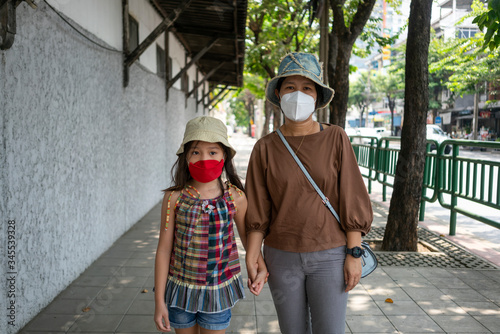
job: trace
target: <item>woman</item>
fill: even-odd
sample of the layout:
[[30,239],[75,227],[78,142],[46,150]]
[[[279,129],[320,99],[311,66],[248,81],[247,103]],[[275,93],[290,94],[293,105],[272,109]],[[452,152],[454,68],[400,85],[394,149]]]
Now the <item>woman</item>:
[[266,98],[284,112],[285,122],[280,129],[292,148],[340,216],[342,227],[335,219],[297,165],[275,131],[256,142],[250,159],[245,186],[248,200],[246,226],[248,250],[246,260],[250,278],[256,277],[257,273],[267,269],[256,265],[264,238],[264,256],[269,276],[269,284],[278,315],[281,332],[285,334],[302,334],[311,331],[318,334],[344,333],[348,292],[356,286],[361,276],[361,261],[359,257],[362,236],[369,232],[373,216],[370,201],[348,137],[340,126],[316,123],[312,117],[315,110],[327,106],[333,97],[334,91],[322,83],[322,67],[314,55],[305,53],[290,53],[281,60],[278,75],[270,81],[266,89]]

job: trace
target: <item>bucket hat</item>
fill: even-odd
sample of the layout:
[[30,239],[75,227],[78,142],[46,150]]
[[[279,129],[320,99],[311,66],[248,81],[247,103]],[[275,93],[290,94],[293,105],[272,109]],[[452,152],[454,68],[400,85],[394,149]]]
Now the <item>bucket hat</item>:
[[325,107],[332,99],[334,95],[334,90],[323,83],[323,70],[322,65],[314,54],[306,53],[289,53],[281,59],[278,71],[278,75],[269,82],[266,88],[266,98],[275,106],[280,107],[280,103],[278,98],[275,93],[279,79],[285,77],[296,75],[299,75],[308,78],[320,86],[322,90],[322,96],[317,96],[322,100],[318,100],[316,108],[319,109]]
[[176,153],[178,156],[183,153],[185,144],[191,141],[203,141],[213,143],[220,143],[230,149],[232,158],[237,153],[232,146],[228,143],[227,128],[223,122],[217,118],[206,116],[201,116],[190,120],[186,125],[184,136],[181,146]]

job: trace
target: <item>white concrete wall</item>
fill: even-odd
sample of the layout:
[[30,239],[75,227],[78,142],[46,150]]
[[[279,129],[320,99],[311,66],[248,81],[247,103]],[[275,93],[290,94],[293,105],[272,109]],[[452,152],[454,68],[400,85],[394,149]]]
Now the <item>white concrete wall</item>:
[[121,0],[87,0],[83,1],[67,0],[48,0],[49,4],[59,11],[63,13],[89,32],[116,49],[122,50],[122,5]]
[[[130,69],[129,87],[123,88],[122,53],[101,48],[83,38],[70,27],[43,2],[39,2],[36,11],[23,2],[17,8],[17,32],[13,48],[0,52],[0,206],[2,221],[0,225],[0,242],[3,254],[9,244],[7,227],[10,220],[15,226],[15,298],[6,298],[9,287],[5,280],[10,259],[2,255],[0,266],[3,282],[0,289],[0,319],[1,333],[15,333],[53,299],[138,220],[160,201],[163,189],[170,184],[170,169],[176,159],[175,152],[181,142],[185,124],[189,119],[204,113],[201,107],[196,114],[195,100],[189,99],[186,108],[184,94],[173,87],[166,102],[164,82],[155,74],[136,62]],[[7,326],[7,304],[15,302],[15,326]],[[92,2],[96,6],[119,2],[107,1],[76,1],[82,3]],[[118,47],[110,36],[106,43]]]

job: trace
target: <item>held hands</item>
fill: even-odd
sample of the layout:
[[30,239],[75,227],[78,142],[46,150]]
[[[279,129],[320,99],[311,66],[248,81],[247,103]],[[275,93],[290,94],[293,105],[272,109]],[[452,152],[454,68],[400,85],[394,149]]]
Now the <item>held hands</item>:
[[157,330],[161,332],[170,332],[171,330],[168,314],[167,308],[165,304],[166,303],[156,303],[155,308],[155,312],[154,319],[156,326]]
[[247,257],[247,264],[248,278],[249,276],[248,283],[248,287],[251,293],[257,296],[259,295],[263,288],[265,283],[266,283],[269,275],[268,271],[262,256],[259,256],[258,261],[253,261]]
[[359,282],[361,278],[362,269],[361,260],[350,255],[347,255],[345,260],[344,269],[344,276],[346,287],[345,292],[352,290]]

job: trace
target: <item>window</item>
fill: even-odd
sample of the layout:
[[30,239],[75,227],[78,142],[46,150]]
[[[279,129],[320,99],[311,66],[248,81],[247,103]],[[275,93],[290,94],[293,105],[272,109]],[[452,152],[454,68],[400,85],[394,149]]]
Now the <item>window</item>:
[[458,28],[457,31],[458,38],[470,38],[474,36],[478,31],[478,29],[476,28]]
[[168,57],[167,72],[167,74],[166,74],[169,81],[172,79],[172,58],[170,57]]
[[131,16],[129,14],[129,52],[131,52],[136,49],[139,44],[139,25],[137,21]]
[[187,72],[188,71],[184,72],[182,76],[181,77],[181,90],[186,93],[190,92],[189,91],[189,78]]
[[166,76],[166,58],[165,51],[158,45],[156,45],[156,49],[157,69],[157,75],[165,80]]

